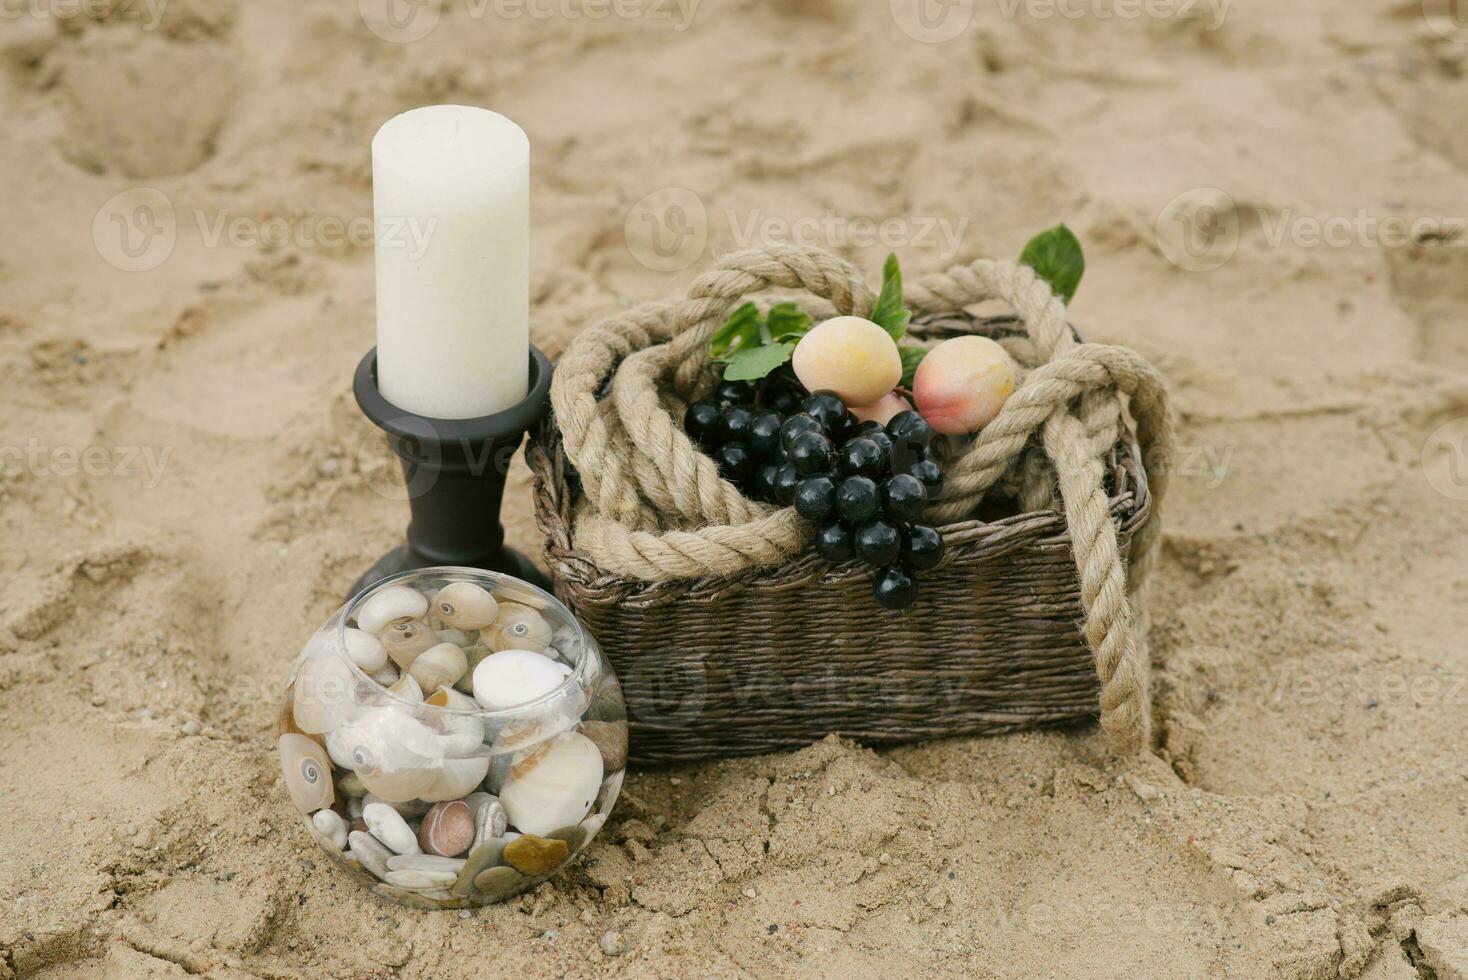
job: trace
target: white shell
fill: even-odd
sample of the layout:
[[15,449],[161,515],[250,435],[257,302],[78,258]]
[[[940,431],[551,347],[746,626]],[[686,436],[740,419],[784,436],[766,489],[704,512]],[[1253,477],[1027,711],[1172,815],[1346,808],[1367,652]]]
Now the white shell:
[[435,615],[447,626],[463,630],[481,629],[494,621],[498,612],[498,603],[488,591],[471,582],[455,582],[444,587],[435,595],[432,603]]
[[550,644],[554,632],[549,624],[539,612],[527,606],[516,603],[503,603],[495,621],[481,632],[481,638],[492,651],[519,650],[544,651]]
[[417,838],[407,823],[397,811],[386,804],[373,802],[366,805],[363,812],[363,817],[373,837],[398,854],[415,854],[420,852]]
[[382,590],[371,597],[361,606],[356,616],[358,627],[371,634],[379,635],[394,622],[421,618],[427,612],[428,602],[425,596],[407,587],[394,586]]
[[388,656],[403,670],[409,669],[418,656],[440,642],[437,633],[422,621],[409,620],[392,623],[382,634],[382,642]]
[[376,636],[355,628],[345,628],[343,633],[345,650],[348,657],[358,668],[369,675],[382,669],[387,662],[387,653],[382,643]]
[[420,704],[425,700],[423,690],[414,677],[409,673],[405,673],[387,689],[403,700],[415,704]]
[[442,748],[438,735],[420,722],[401,706],[374,708],[337,733],[334,741],[368,792],[395,803],[413,799],[436,780],[436,769],[442,758]]
[[289,733],[279,736],[278,747],[284,781],[293,803],[303,815],[333,804],[335,797],[330,761],[325,750],[315,740],[303,735]]
[[317,645],[316,650],[301,662],[292,687],[292,718],[301,730],[310,734],[321,734],[329,731],[353,717],[361,709],[355,700],[356,678],[346,660],[339,655],[328,651],[324,646]]
[[444,759],[440,765],[434,783],[417,795],[419,799],[430,802],[439,802],[459,799],[475,791],[488,773],[490,759],[487,754],[479,757]]
[[345,820],[333,810],[323,809],[314,814],[311,818],[311,822],[315,830],[326,840],[330,841],[337,850],[342,850],[347,846],[349,829]]
[[390,687],[400,678],[400,673],[395,664],[387,663],[379,670],[369,675],[373,681],[384,687]]
[[440,641],[451,643],[461,647],[472,646],[477,640],[477,630],[475,638],[460,629],[448,628],[441,628],[435,630]]
[[408,669],[411,677],[416,680],[423,691],[435,691],[439,688],[452,686],[467,672],[468,664],[464,650],[452,643],[444,642],[436,645],[416,657]]
[[451,758],[461,758],[480,753],[484,745],[485,729],[483,719],[476,714],[461,714],[457,712],[476,712],[480,710],[477,702],[467,695],[445,687],[441,687],[425,700],[425,704],[451,710],[432,714],[427,720],[429,727],[441,733],[442,754]]
[[537,751],[512,765],[498,796],[513,826],[523,833],[542,835],[577,823],[585,817],[594,803],[602,782],[603,765],[600,753],[593,741],[578,733],[562,733]]
[[507,650],[495,653],[481,661],[474,671],[473,680],[474,698],[484,707],[491,710],[511,708],[543,696],[556,689],[570,672],[570,668],[530,650]]

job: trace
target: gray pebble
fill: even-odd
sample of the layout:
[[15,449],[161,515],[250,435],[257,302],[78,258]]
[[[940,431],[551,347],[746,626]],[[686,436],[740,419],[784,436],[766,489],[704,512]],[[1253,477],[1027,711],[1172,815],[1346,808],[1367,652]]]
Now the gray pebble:
[[617,956],[623,954],[626,950],[626,944],[620,933],[613,931],[608,931],[600,938],[600,947],[604,954],[611,956]]

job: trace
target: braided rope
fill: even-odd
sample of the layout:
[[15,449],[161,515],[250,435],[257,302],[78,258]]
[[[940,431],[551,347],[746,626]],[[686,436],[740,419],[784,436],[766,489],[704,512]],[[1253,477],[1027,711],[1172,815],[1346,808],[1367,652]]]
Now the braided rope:
[[[1026,506],[1051,510],[1058,495],[1070,533],[1085,617],[1084,631],[1101,681],[1102,726],[1121,746],[1135,750],[1149,739],[1148,664],[1135,635],[1132,596],[1153,564],[1168,467],[1172,435],[1166,392],[1159,373],[1135,352],[1116,346],[1078,343],[1066,319],[1065,306],[1033,270],[1005,262],[981,260],[911,282],[905,298],[917,312],[951,312],[991,298],[1009,303],[1025,326],[1027,337],[1007,338],[1004,345],[1028,372],[999,413],[946,472],[946,495],[929,507],[929,518],[942,524],[967,519],[996,482],[1014,487]],[[838,313],[869,313],[874,297],[853,265],[818,250],[780,246],[733,253],[694,282],[685,301],[643,305],[577,336],[561,359],[550,393],[567,457],[580,472],[586,498],[574,525],[574,545],[610,574],[654,583],[735,574],[786,563],[810,545],[811,528],[789,508],[777,509],[745,499],[683,431],[677,415],[705,376],[708,338],[747,294],[773,289],[802,289],[828,302]],[[1129,555],[1121,555],[1108,499],[1103,461],[1122,430],[1123,398],[1134,420],[1153,496],[1152,516],[1132,537]]]

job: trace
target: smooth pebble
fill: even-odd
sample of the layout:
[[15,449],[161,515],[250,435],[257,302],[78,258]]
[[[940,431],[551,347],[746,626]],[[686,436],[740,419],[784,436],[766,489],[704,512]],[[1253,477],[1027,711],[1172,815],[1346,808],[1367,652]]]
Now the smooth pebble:
[[500,866],[489,868],[479,873],[473,881],[474,889],[492,901],[497,901],[509,897],[525,887],[529,883],[528,879],[512,868]]
[[407,823],[397,811],[384,803],[373,802],[364,806],[363,817],[372,835],[397,854],[414,854],[419,852],[418,840]]
[[337,850],[343,850],[347,845],[349,832],[347,822],[341,815],[330,809],[323,809],[316,812],[311,818],[311,823],[323,839],[330,841]]
[[565,840],[543,838],[527,833],[507,844],[502,855],[505,863],[524,874],[533,877],[549,874],[568,860],[571,852],[570,846]]
[[530,650],[513,649],[497,652],[483,659],[473,671],[473,691],[475,699],[484,708],[495,710],[511,708],[544,696],[558,688],[570,672],[568,667]]
[[476,833],[474,812],[463,799],[435,803],[425,815],[419,829],[418,839],[420,847],[426,854],[452,858],[464,853],[474,844]]
[[349,659],[362,671],[370,675],[382,669],[387,664],[387,653],[382,642],[375,636],[362,630],[348,627],[343,632],[345,650]]
[[350,854],[364,867],[381,880],[389,873],[388,861],[392,853],[369,832],[355,830],[349,833]]

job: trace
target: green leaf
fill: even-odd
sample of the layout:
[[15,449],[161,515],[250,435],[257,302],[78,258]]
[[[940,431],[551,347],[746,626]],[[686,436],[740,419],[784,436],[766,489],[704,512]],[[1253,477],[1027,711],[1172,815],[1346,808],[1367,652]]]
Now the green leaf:
[[900,341],[905,334],[912,314],[903,305],[901,273],[896,255],[890,253],[884,265],[882,286],[870,318],[874,322],[883,327],[895,341]]
[[903,370],[902,378],[900,383],[901,387],[911,389],[916,371],[919,365],[928,352],[926,348],[914,346],[901,346],[899,349]]
[[807,333],[813,322],[812,317],[793,302],[783,302],[771,307],[767,316],[768,333],[776,341],[797,339]]
[[1085,263],[1081,245],[1076,237],[1065,225],[1061,224],[1036,236],[1025,247],[1018,262],[1034,269],[1038,275],[1049,283],[1055,294],[1068,304],[1073,298],[1085,270]]
[[760,341],[760,319],[757,307],[752,301],[741,306],[731,313],[725,324],[714,333],[709,342],[710,352],[715,359],[725,359],[735,351],[755,346]]
[[738,351],[728,358],[724,376],[725,381],[749,381],[761,379],[788,361],[796,345],[792,343],[776,343]]

